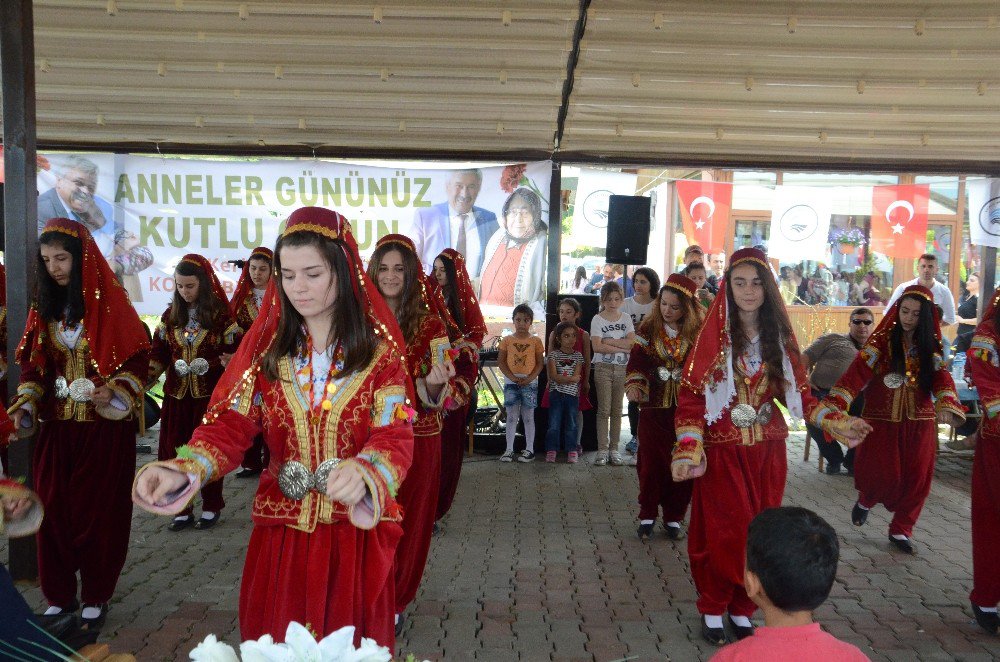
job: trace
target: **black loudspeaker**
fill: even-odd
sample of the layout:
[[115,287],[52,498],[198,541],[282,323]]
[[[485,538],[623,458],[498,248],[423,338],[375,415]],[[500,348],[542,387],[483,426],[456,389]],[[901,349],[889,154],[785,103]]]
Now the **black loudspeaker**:
[[642,265],[646,263],[650,229],[650,219],[651,201],[649,197],[635,196],[611,195],[609,199],[606,251],[606,258],[609,263],[633,265]]

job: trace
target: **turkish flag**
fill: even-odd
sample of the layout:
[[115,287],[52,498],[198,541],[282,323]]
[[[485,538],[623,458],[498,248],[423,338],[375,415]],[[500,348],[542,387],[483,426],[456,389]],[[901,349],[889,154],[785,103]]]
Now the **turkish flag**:
[[894,186],[873,186],[870,241],[871,249],[894,258],[916,258],[926,252],[926,238],[928,219],[929,185],[898,185]]
[[676,180],[676,187],[684,233],[689,243],[699,245],[706,254],[716,253],[723,250],[730,217],[733,188],[732,184],[697,180]]

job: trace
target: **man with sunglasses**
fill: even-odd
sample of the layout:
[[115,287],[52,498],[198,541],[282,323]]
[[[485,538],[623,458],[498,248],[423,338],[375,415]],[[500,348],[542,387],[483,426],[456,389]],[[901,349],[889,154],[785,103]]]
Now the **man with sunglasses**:
[[[874,330],[874,315],[870,309],[863,307],[851,311],[848,334],[829,333],[817,339],[804,350],[802,359],[809,375],[812,392],[819,400],[825,397],[848,367]],[[832,475],[840,474],[842,465],[849,476],[853,474],[853,461],[855,450],[851,449],[845,454],[841,446],[836,441],[826,442],[822,430],[807,423],[808,436],[816,441],[820,453],[827,463],[826,473]],[[851,416],[859,416],[863,405],[863,396],[858,396],[849,409]]]

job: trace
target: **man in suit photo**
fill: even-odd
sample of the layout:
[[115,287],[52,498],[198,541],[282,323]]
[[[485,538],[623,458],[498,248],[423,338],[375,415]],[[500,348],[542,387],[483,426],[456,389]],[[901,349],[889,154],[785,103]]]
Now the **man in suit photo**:
[[417,252],[427,273],[433,270],[434,259],[446,248],[453,248],[465,256],[470,278],[479,279],[483,264],[483,252],[490,237],[500,229],[495,213],[473,205],[482,187],[483,174],[480,169],[465,169],[452,172],[445,186],[448,200],[430,207],[417,210],[414,219],[413,238]]
[[111,255],[115,237],[115,229],[112,205],[107,201],[95,195],[98,178],[98,166],[92,161],[80,156],[72,155],[52,165],[57,178],[54,187],[39,196],[38,201],[38,230],[40,234],[49,218],[63,217],[78,221],[87,227],[101,251],[106,257]]

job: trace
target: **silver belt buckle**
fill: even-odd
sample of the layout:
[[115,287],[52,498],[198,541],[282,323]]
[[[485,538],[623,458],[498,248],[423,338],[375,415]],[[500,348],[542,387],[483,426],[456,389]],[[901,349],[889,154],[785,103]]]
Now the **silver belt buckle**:
[[769,402],[762,404],[759,410],[748,404],[738,404],[731,409],[731,419],[734,425],[742,430],[751,427],[755,424],[765,426],[771,419],[773,412],[773,405]]
[[283,464],[278,473],[278,485],[283,495],[290,499],[298,501],[304,499],[310,490],[325,494],[327,481],[332,470],[342,461],[338,458],[323,461],[317,468],[315,472],[310,472],[305,465],[297,461],[290,461]]
[[682,374],[681,368],[668,369],[664,365],[657,368],[657,374],[660,380],[667,383],[669,380],[680,381]]
[[883,382],[885,386],[891,389],[897,389],[904,385],[906,381],[905,375],[893,372],[886,374],[883,378]]
[[87,402],[91,400],[95,386],[94,382],[86,378],[79,378],[68,384],[64,376],[60,376],[56,378],[54,385],[54,394],[57,399],[64,400],[69,398],[76,402]]

